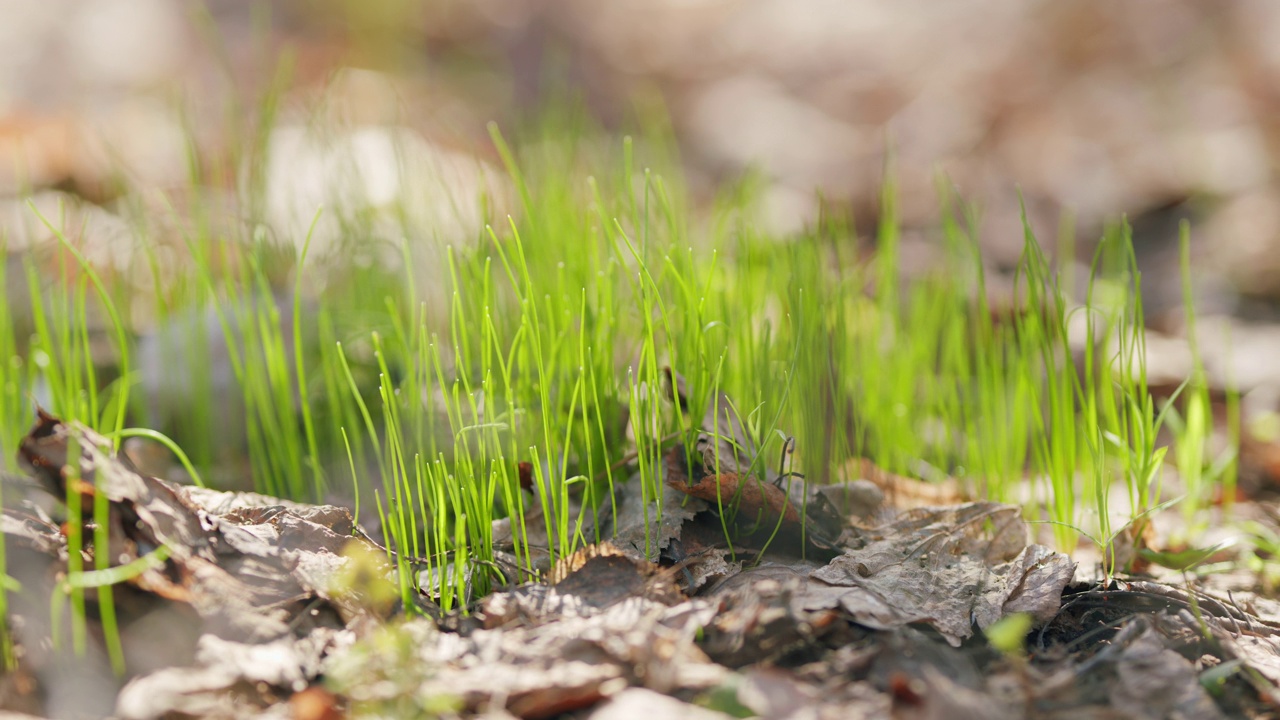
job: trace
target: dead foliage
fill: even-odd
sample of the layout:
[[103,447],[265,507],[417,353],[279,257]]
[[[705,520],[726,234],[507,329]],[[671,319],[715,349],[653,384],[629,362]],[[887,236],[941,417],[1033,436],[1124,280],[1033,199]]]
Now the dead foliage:
[[[873,472],[862,472],[884,501],[851,503],[837,487],[816,489],[753,469],[749,441],[704,443],[692,463],[681,444],[667,450],[661,467],[664,495],[646,511],[635,481],[620,484],[617,515],[597,519],[617,536],[547,565],[544,580],[501,589],[450,615],[406,611],[395,592],[386,551],[368,541],[343,509],[296,504],[257,495],[193,489],[136,473],[93,432],[43,415],[20,451],[38,486],[84,503],[85,568],[94,562],[92,506],[109,503],[110,565],[117,567],[154,554],[156,562],[112,587],[129,664],[123,681],[104,671],[101,596],[85,593],[91,645],[84,655],[48,642],[57,623],[48,601],[68,572],[68,532],[32,504],[6,508],[0,519],[13,574],[23,585],[10,609],[10,626],[22,651],[0,692],[5,707],[28,712],[145,718],[278,716],[284,718],[514,716],[524,718],[742,717],[892,717],[899,718],[1262,717],[1277,700],[1273,687],[1280,679],[1280,626],[1269,609],[1149,581],[1073,584],[1073,561],[1031,542],[1017,507],[981,502],[899,510]],[[996,651],[983,632],[1017,613],[1031,618],[1021,653]],[[718,472],[706,448],[737,454],[736,467]]]

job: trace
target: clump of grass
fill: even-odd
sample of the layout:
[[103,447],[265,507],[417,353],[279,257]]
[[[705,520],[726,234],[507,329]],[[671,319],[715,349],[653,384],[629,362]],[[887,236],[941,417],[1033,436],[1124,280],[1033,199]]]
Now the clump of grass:
[[[216,237],[208,224],[189,225],[181,239],[189,264],[160,273],[153,244],[142,255],[156,275],[154,305],[162,320],[185,311],[214,312],[241,397],[242,426],[254,486],[269,494],[319,501],[336,492],[373,500],[406,606],[422,591],[447,611],[503,583],[528,579],[543,552],[556,559],[608,536],[623,482],[637,489],[647,518],[661,514],[663,452],[704,432],[704,416],[720,422],[728,403],[758,451],[747,472],[763,480],[766,464],[781,456],[814,483],[848,479],[849,460],[865,457],[892,471],[925,477],[958,475],[975,495],[1010,501],[1030,482],[1029,513],[1052,523],[1058,545],[1069,551],[1084,532],[1103,544],[1161,502],[1159,428],[1164,420],[1146,386],[1140,283],[1127,226],[1117,224],[1101,242],[1086,298],[1071,298],[1063,267],[1055,267],[1028,226],[1011,309],[992,306],[978,247],[976,215],[944,190],[937,241],[943,265],[921,278],[902,278],[895,187],[887,181],[870,262],[852,224],[830,216],[799,237],[770,238],[755,219],[751,183],[731,189],[703,222],[691,210],[674,160],[656,143],[601,144],[562,130],[513,147],[495,130],[492,137],[518,200],[507,218],[481,197],[490,224],[474,238],[458,238],[447,254],[447,307],[438,306],[415,273],[430,245],[412,235],[397,246],[403,270],[351,269],[314,300],[302,297],[310,274],[332,272],[333,259],[309,258],[310,234],[280,271],[267,227],[250,225],[243,237]],[[49,384],[55,412],[123,438],[131,401],[130,340],[102,282],[63,239],[84,273],[55,282],[52,305],[33,292],[36,331],[24,355],[5,313],[0,313],[0,359],[19,369],[0,388],[0,431],[11,446],[21,431],[25,395],[38,381]],[[118,365],[115,380],[100,387],[85,328],[90,284],[113,321]],[[1194,488],[1189,514],[1207,499],[1194,474],[1203,465],[1204,407],[1188,405],[1177,464]],[[197,429],[210,428],[214,390],[197,367],[190,373]],[[517,572],[503,571],[491,527],[510,519]],[[339,212],[351,248],[378,234],[356,213]],[[205,445],[189,461],[191,477],[212,477],[220,459]],[[685,378],[687,406],[671,402],[663,389],[668,366]],[[1119,515],[1110,505],[1114,483],[1126,488],[1130,503]],[[1069,329],[1083,321],[1083,359],[1072,354]],[[656,553],[655,538],[645,537],[643,552]]]
[[[78,248],[69,242],[61,226],[40,215],[32,204],[31,209],[60,244],[58,285],[47,305],[42,290],[41,278],[30,256],[25,260],[36,336],[30,342],[29,361],[38,370],[24,379],[45,384],[54,411],[69,419],[109,431],[117,448],[122,440],[132,381],[129,342],[122,318],[103,279]],[[108,502],[104,493],[95,494],[91,518],[84,518],[79,489],[79,463],[70,463],[67,482],[68,534],[68,577],[79,578],[86,572],[80,550],[85,544],[84,530],[92,519],[94,548],[106,549],[108,533]],[[120,377],[100,386],[87,319],[89,288],[93,289],[114,337]],[[117,624],[112,589],[109,584],[96,588],[97,602],[108,658],[116,672],[124,671],[123,652]],[[71,581],[67,585],[72,605],[72,646],[77,655],[85,653],[86,645],[84,586]],[[7,406],[0,414],[8,418],[21,416],[29,386],[22,392],[9,391],[3,396]],[[94,571],[108,571],[110,555],[102,549],[94,554]],[[16,343],[12,335],[13,319],[7,316],[2,323],[10,335],[3,343],[16,352]],[[14,368],[22,367],[16,353],[4,359]],[[78,448],[73,442],[68,457],[78,457]],[[0,308],[7,315],[7,296],[5,305]]]

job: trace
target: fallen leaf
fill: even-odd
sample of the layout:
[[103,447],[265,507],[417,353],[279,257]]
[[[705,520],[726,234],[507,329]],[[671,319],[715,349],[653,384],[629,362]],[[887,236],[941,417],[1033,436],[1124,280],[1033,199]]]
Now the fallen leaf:
[[1062,591],[1073,575],[1074,563],[1066,556],[1039,545],[1026,546],[1026,529],[1017,507],[988,503],[972,503],[952,508],[916,511],[877,531],[879,536],[863,548],[849,549],[809,576],[809,583],[797,599],[805,609],[841,608],[860,624],[883,630],[913,623],[929,623],[954,645],[971,636],[975,627],[986,628],[1010,613],[1025,612],[1042,621],[1050,619],[1060,606]]

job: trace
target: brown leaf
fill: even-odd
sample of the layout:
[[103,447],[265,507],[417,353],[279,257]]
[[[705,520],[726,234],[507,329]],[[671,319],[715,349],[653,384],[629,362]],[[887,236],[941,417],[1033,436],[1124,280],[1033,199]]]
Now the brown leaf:
[[676,446],[667,452],[664,458],[667,486],[708,502],[712,508],[735,508],[738,516],[750,521],[771,525],[779,520],[798,528],[801,521],[800,511],[784,491],[770,483],[761,482],[756,478],[745,478],[734,472],[729,472],[718,475],[706,474],[695,480],[690,480],[684,461],[682,446]]
[[[67,475],[67,463],[68,437],[66,428],[59,419],[37,407],[37,423],[20,442],[18,456],[19,465],[29,472],[38,481],[40,486],[60,502],[65,502],[68,496]],[[93,487],[91,483],[80,481],[73,489],[76,496],[80,498],[82,510],[91,514],[93,506]],[[86,477],[86,468],[80,467],[80,477]]]
[[987,503],[972,503],[952,508],[920,509],[877,531],[879,536],[860,549],[851,549],[811,574],[809,584],[798,599],[804,609],[841,608],[861,624],[883,630],[920,621],[933,626],[954,645],[971,635],[975,624],[982,629],[1012,612],[1027,612],[1044,622],[1060,607],[1062,590],[1073,575],[1074,563],[1066,556],[1039,545],[1026,546],[1026,530],[1017,507]]
[[1110,700],[1113,707],[1127,717],[1152,719],[1174,717],[1214,719],[1225,717],[1198,680],[1198,672],[1193,663],[1173,649],[1167,647],[1167,641],[1151,627],[1140,624],[1132,626],[1135,635],[1127,642],[1125,637],[1116,638],[1123,649],[1116,663],[1118,681],[1112,686]]
[[684,598],[672,579],[672,573],[646,561],[633,559],[608,542],[584,548],[557,563],[552,572],[552,581],[556,593],[575,596],[591,607],[604,608],[630,598],[643,597],[667,605],[672,605]]
[[791,551],[803,552],[807,548],[823,551],[833,550],[842,520],[824,496],[814,493],[805,498],[806,487],[798,481],[793,488],[800,499],[774,483],[735,473],[705,474],[695,480],[690,481],[682,447],[677,445],[664,456],[664,480],[668,487],[704,501],[711,511],[724,514],[731,519],[739,537],[757,535],[759,541],[767,544],[779,539]]

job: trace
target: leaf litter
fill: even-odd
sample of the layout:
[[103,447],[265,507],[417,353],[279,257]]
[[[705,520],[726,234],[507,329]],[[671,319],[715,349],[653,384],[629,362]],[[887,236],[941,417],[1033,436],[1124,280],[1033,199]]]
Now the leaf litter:
[[[1077,582],[1071,558],[1030,542],[1017,507],[986,502],[925,506],[911,482],[862,463],[842,485],[811,489],[798,479],[758,467],[748,435],[718,435],[704,426],[689,447],[676,443],[662,455],[659,502],[645,497],[637,477],[618,485],[617,514],[590,519],[616,535],[548,565],[541,579],[471,599],[465,612],[441,613],[425,588],[407,613],[395,587],[391,555],[358,527],[346,509],[188,487],[138,473],[99,434],[43,414],[18,453],[37,485],[90,511],[101,492],[109,506],[109,566],[143,568],[112,586],[128,667],[122,681],[106,670],[100,594],[85,592],[89,648],[77,655],[66,640],[67,611],[50,605],[68,571],[69,534],[34,503],[7,504],[1,519],[12,577],[23,586],[10,606],[9,626],[17,643],[16,665],[0,687],[5,707],[53,716],[196,717],[579,717],[613,720],[660,717],[1133,718],[1268,717],[1280,703],[1280,621],[1270,605],[1144,580]],[[983,633],[1010,617],[1026,617],[1029,630],[1021,650],[997,650]],[[85,531],[82,567],[94,567],[93,533]]]

